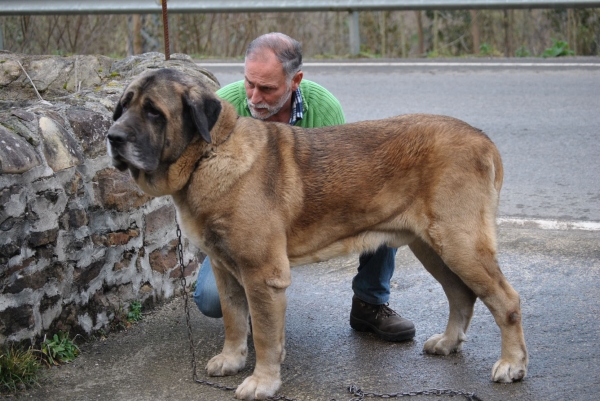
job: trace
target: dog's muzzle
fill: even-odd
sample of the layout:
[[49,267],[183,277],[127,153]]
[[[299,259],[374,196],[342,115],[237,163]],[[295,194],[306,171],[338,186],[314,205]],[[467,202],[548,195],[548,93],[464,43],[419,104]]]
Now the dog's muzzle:
[[126,170],[128,166],[124,159],[121,155],[127,143],[128,134],[122,129],[118,126],[113,125],[109,130],[107,134],[107,148],[109,156],[112,158],[113,164],[114,167],[121,171]]

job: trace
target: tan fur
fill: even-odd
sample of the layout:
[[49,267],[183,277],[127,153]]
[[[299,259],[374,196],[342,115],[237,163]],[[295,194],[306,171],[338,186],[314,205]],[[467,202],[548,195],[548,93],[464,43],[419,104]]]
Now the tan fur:
[[[131,83],[122,97],[133,96],[109,133],[109,145],[117,167],[128,166],[139,187],[153,195],[173,195],[180,224],[187,237],[211,257],[224,315],[225,343],[222,352],[207,363],[208,374],[216,376],[234,374],[244,367],[247,353],[248,313],[251,317],[256,355],[255,371],[237,388],[236,397],[244,399],[265,398],[274,395],[280,385],[280,365],[284,357],[286,289],[291,283],[290,266],[324,260],[346,254],[373,250],[384,244],[397,247],[408,245],[425,267],[442,285],[450,303],[450,315],[445,333],[432,336],[423,346],[427,353],[446,355],[462,348],[477,296],[489,307],[502,333],[502,353],[491,374],[494,381],[509,382],[524,378],[528,361],[522,328],[519,297],[501,273],[496,258],[495,218],[503,175],[501,158],[490,138],[465,123],[449,117],[428,115],[407,115],[381,120],[308,130],[246,118],[238,118],[231,104],[219,101],[209,90],[173,71],[159,76],[148,74]],[[132,166],[126,146],[114,139],[117,134],[132,132],[147,136],[137,147],[162,144],[158,166],[148,171]],[[189,132],[184,93],[200,114],[221,104],[217,112],[207,113],[210,129],[210,144]],[[165,117],[166,125],[160,126],[145,118],[141,104],[148,96]]]

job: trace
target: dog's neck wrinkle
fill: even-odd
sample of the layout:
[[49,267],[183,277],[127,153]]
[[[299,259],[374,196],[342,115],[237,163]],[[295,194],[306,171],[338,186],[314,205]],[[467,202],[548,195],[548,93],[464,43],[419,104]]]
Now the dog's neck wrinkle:
[[211,138],[211,144],[207,144],[201,139],[194,141],[188,145],[179,159],[169,167],[168,179],[174,192],[179,192],[187,186],[193,173],[203,160],[209,158],[215,153],[217,149],[231,138],[237,121],[239,117],[234,107],[227,102],[222,101],[222,110],[217,121],[210,132],[215,136]]
[[205,145],[203,140],[199,139],[189,144],[176,162],[169,166],[168,171],[168,179],[173,192],[177,192],[183,189],[188,183],[193,172],[198,164],[207,152],[203,148]]
[[221,102],[222,107],[221,112],[215,124],[211,130],[211,139],[213,148],[217,148],[228,140],[232,136],[238,117],[237,112],[231,104],[225,101]]

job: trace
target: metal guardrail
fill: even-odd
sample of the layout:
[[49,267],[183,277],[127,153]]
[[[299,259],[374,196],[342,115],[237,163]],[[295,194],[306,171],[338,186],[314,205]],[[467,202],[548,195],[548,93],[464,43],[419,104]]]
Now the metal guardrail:
[[[358,11],[405,10],[492,9],[573,8],[591,8],[600,7],[600,0],[168,0],[169,13],[224,13],[279,12],[342,11],[349,12],[349,26],[351,54],[358,54],[359,47]],[[162,13],[161,0],[0,0],[0,16],[36,15],[99,14],[141,14]],[[2,47],[2,34],[0,29],[0,51]]]
[[[466,9],[507,9],[530,8],[589,8],[600,7],[600,0],[168,0],[169,13],[206,13],[273,12],[314,11],[366,11],[389,10],[429,10]],[[160,0],[59,0],[55,1],[43,0],[0,0],[0,15],[83,14],[138,14],[161,13]]]

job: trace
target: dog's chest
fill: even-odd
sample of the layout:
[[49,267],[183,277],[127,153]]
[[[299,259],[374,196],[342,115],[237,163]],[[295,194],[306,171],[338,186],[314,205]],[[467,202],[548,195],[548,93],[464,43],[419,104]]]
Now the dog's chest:
[[183,236],[187,238],[193,245],[203,250],[206,250],[205,242],[200,230],[196,221],[186,208],[176,207],[177,215],[177,220],[179,223]]

